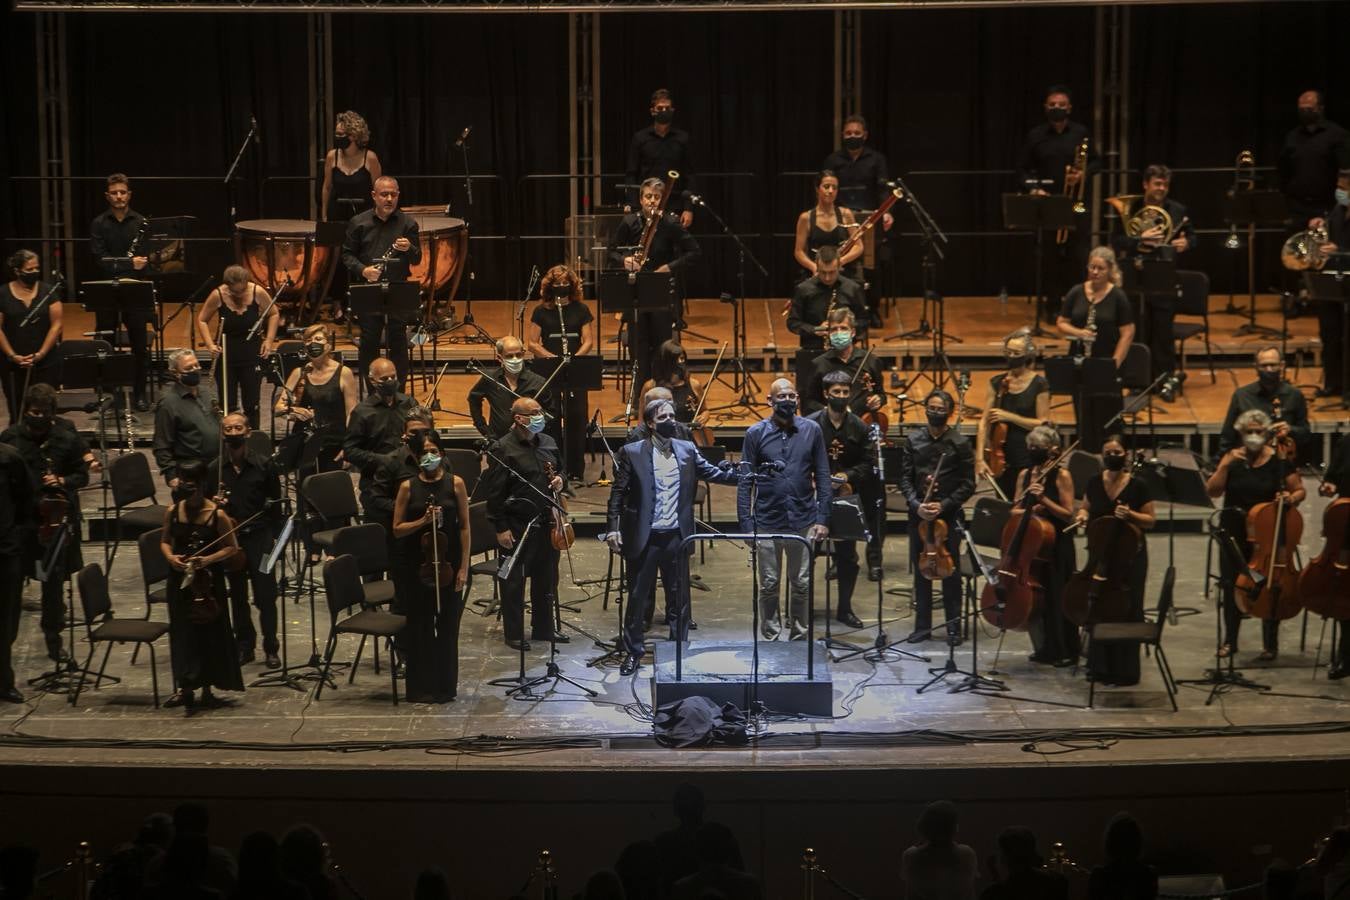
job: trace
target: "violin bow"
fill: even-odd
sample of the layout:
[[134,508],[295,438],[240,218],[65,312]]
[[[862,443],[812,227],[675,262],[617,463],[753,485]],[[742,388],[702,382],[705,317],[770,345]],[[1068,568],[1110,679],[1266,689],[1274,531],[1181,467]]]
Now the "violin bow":
[[710,391],[712,383],[715,379],[728,343],[724,341],[720,349],[716,358],[708,381],[704,388],[703,393],[693,414],[693,420],[697,421],[706,401]]

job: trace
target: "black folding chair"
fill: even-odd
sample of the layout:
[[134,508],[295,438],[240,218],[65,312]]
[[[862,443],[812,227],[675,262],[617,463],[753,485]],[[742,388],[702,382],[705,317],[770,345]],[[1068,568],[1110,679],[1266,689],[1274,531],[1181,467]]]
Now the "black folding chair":
[[314,474],[306,478],[301,486],[301,493],[313,512],[320,519],[319,528],[313,528],[311,538],[314,545],[331,554],[333,540],[339,530],[349,524],[359,513],[356,495],[350,474],[342,470]]
[[1209,314],[1209,278],[1206,273],[1197,271],[1177,271],[1179,287],[1174,316],[1198,317],[1200,321],[1178,321],[1174,318],[1173,335],[1178,345],[1179,370],[1184,373],[1186,369],[1186,341],[1198,336],[1203,337],[1212,384],[1217,381],[1210,341]]
[[[1085,629],[1091,643],[1137,643],[1152,649],[1170,703],[1174,712],[1178,710],[1176,701],[1177,687],[1162,646],[1162,634],[1173,605],[1176,573],[1174,568],[1168,567],[1160,592],[1155,621],[1133,622],[1101,623],[1089,626]],[[1096,681],[1089,678],[1089,708],[1094,706]]]
[[470,575],[484,575],[493,585],[493,596],[491,601],[479,600],[474,604],[484,607],[483,616],[495,615],[499,609],[499,586],[496,574],[498,570],[496,533],[487,516],[487,502],[481,501],[470,504],[470,559],[483,554],[486,558],[470,565]]
[[[116,456],[108,466],[108,475],[115,516],[115,527],[113,531],[113,545],[106,562],[109,573],[124,535],[136,536],[162,526],[168,508],[157,503],[156,490],[147,457],[139,451]],[[130,505],[149,499],[151,505],[134,507]]]
[[155,642],[169,631],[169,623],[128,619],[114,619],[106,577],[99,564],[89,564],[77,573],[76,580],[89,649],[72,701],[75,706],[84,687],[87,671],[98,643],[103,642],[107,644],[101,664],[94,680],[94,689],[98,690],[103,680],[119,680],[104,674],[113,643],[131,643],[147,645],[151,659],[154,706],[159,707],[157,664],[154,647]]
[[[375,609],[392,604],[395,598],[395,585],[393,581],[380,577],[370,580],[365,580],[371,576],[383,576],[389,569],[387,537],[384,527],[376,522],[343,527],[336,530],[332,543],[331,551],[333,556],[351,555],[356,561],[361,580],[362,609]],[[374,667],[376,674],[380,673],[379,646],[377,641],[374,647]],[[358,665],[364,649],[366,639],[363,635],[353,666]]]
[[451,472],[460,477],[464,481],[467,496],[471,498],[482,474],[482,457],[477,451],[464,449],[449,449],[444,451],[444,456]]
[[[323,573],[330,624],[323,660],[323,668],[314,699],[319,700],[324,686],[328,681],[337,639],[340,634],[353,634],[370,637],[391,639],[404,630],[407,621],[405,616],[380,611],[365,609],[346,618],[339,618],[347,608],[362,606],[363,600],[359,569],[356,559],[349,554],[327,560],[324,564]],[[393,704],[398,705],[396,667],[389,666]],[[349,684],[354,682],[356,666],[352,665],[349,672]]]

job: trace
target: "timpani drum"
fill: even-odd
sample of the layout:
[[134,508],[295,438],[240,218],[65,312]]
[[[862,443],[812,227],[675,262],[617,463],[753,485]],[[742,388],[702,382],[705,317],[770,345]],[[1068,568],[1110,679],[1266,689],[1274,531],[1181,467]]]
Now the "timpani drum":
[[411,267],[411,279],[420,284],[424,299],[424,314],[428,319],[439,297],[448,302],[454,299],[467,255],[468,243],[468,231],[464,220],[439,214],[433,214],[409,209],[405,210],[418,222],[422,257],[421,262]]
[[310,325],[327,290],[341,252],[341,244],[319,239],[320,223],[306,220],[276,219],[238,221],[235,230],[235,245],[237,262],[248,271],[251,278],[275,297],[279,308],[289,312],[288,318],[293,324]]

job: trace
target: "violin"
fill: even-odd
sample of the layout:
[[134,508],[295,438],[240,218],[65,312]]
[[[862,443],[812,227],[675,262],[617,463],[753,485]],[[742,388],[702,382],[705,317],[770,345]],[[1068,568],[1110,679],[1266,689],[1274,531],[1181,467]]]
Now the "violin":
[[[220,617],[221,608],[214,591],[214,583],[209,566],[202,563],[209,550],[238,531],[263,514],[259,512],[242,522],[229,528],[225,534],[218,536],[187,557],[180,589],[186,593],[190,601],[189,610],[189,620],[194,624],[210,624]],[[247,557],[237,541],[225,557],[217,563],[227,573],[242,573],[247,568]]]
[[[43,487],[37,506],[39,524],[38,531],[39,544],[46,547],[59,537],[69,523],[70,503],[65,493],[60,487]],[[45,464],[44,475],[55,475],[51,459],[44,457]]]
[[[1285,433],[1273,437],[1273,447],[1276,453],[1287,465],[1297,465],[1297,449],[1295,441],[1291,434]],[[1273,423],[1284,423],[1280,398],[1277,396],[1272,399],[1272,411],[1271,418]]]
[[[871,348],[867,348],[854,373],[850,384],[851,394],[862,377],[862,390],[867,395],[877,393],[876,385],[871,373],[865,371],[866,364],[871,355]],[[865,424],[878,426],[884,435],[889,429],[889,419],[887,415],[881,408],[875,411],[867,410],[859,416]]]
[[1062,603],[1065,617],[1080,627],[1106,622],[1125,621],[1129,616],[1130,598],[1126,586],[1126,579],[1144,537],[1141,529],[1133,523],[1119,518],[1113,513],[1095,518],[1087,527],[1088,559],[1082,568],[1071,576],[1066,586]]
[[[576,540],[573,526],[565,511],[566,507],[565,501],[558,492],[552,492],[555,502],[559,505],[552,510],[552,524],[550,528],[550,541],[554,549],[561,551],[569,550]],[[544,468],[547,478],[551,481],[557,474],[554,465],[550,462],[544,462]]]
[[[1056,536],[1056,528],[1047,518],[1034,512],[1037,497],[1027,489],[1012,511],[1001,535],[1002,552],[996,570],[997,582],[985,585],[981,595],[982,614],[988,623],[1005,630],[1023,630],[1044,596],[1044,587],[1038,575],[1051,560]],[[1059,454],[1055,463],[1048,465],[1028,480],[1027,488],[1033,483],[1043,483],[1049,473],[1058,470],[1061,460],[1067,459],[1072,450],[1077,446],[1076,442]]]
[[[944,520],[938,518],[931,521],[920,521],[917,530],[922,545],[920,549],[917,570],[922,576],[930,580],[941,580],[955,573],[955,562],[947,548],[948,526]],[[937,483],[940,472],[948,452],[944,450],[940,456],[934,470],[929,476],[929,483],[922,503],[930,502]]]
[[1350,526],[1350,497],[1342,497],[1332,502],[1325,511],[1323,518],[1323,534],[1325,542],[1321,553],[1307,564],[1299,576],[1298,593],[1305,607],[1315,614],[1342,620],[1350,617],[1350,542],[1347,538],[1347,530]]
[[[994,478],[1002,476],[1007,469],[1007,463],[1005,450],[1009,427],[1008,422],[996,422],[989,426],[983,450],[983,461]],[[1010,375],[1005,375],[999,387],[995,407],[1000,408],[1003,401],[1009,392]]]
[[455,575],[453,567],[448,560],[450,552],[449,536],[444,530],[443,509],[432,498],[428,500],[427,511],[431,513],[429,529],[422,533],[419,540],[423,561],[419,569],[419,577],[424,584],[435,586],[439,600],[439,587],[453,585]]
[[[1301,537],[1303,528],[1302,517],[1296,508],[1281,497],[1277,500],[1256,504],[1248,513],[1246,527],[1252,550],[1246,569],[1239,573],[1235,581],[1237,606],[1247,615],[1266,620],[1284,620],[1294,617],[1303,606],[1299,598],[1299,576],[1293,555]],[[1259,572],[1265,574],[1265,581],[1258,589],[1249,572]]]

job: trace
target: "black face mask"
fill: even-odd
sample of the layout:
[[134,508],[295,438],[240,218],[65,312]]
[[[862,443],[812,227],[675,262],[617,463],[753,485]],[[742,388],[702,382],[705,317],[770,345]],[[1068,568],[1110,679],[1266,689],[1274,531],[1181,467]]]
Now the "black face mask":
[[782,419],[787,420],[792,419],[798,408],[798,400],[779,400],[774,402],[773,406],[775,415]]
[[669,419],[654,423],[654,433],[665,440],[673,439],[677,433],[677,424],[675,419]]
[[1108,453],[1103,455],[1103,464],[1106,469],[1113,472],[1122,471],[1125,466],[1126,456],[1122,453]]
[[1050,456],[1049,450],[1045,448],[1028,448],[1028,459],[1031,464],[1035,466],[1041,466],[1049,460]]
[[352,142],[350,137],[345,135],[334,135],[333,144],[336,149],[340,151],[348,148]]
[[926,416],[929,426],[936,428],[940,428],[945,426],[949,417],[949,413],[945,412],[937,412],[926,409]]
[[841,413],[848,410],[849,398],[845,397],[831,396],[826,399],[830,410],[837,413]]
[[1281,374],[1277,371],[1273,371],[1259,370],[1258,375],[1259,383],[1262,388],[1268,391],[1272,391],[1280,385],[1282,379]]
[[306,345],[306,353],[308,358],[312,360],[322,356],[327,349],[327,345],[321,342],[311,342]]
[[197,489],[195,485],[185,485],[181,484],[172,490],[171,494],[174,501],[179,502],[186,502],[196,497],[197,493]]
[[570,285],[555,285],[550,287],[550,295],[556,301],[565,301],[571,298],[572,294],[572,289]]
[[52,417],[40,415],[25,414],[24,421],[29,431],[36,435],[46,435],[50,430],[53,424]]
[[861,148],[864,144],[864,139],[860,136],[845,136],[842,141],[844,148],[850,151],[855,151]]
[[1305,126],[1311,126],[1320,123],[1323,115],[1315,109],[1300,108],[1298,111],[1298,117],[1301,124]]
[[1069,115],[1069,110],[1061,107],[1053,107],[1046,110],[1046,118],[1052,123],[1058,123],[1067,120]]
[[661,110],[653,113],[653,119],[658,124],[670,124],[673,120],[673,110]]
[[33,287],[41,280],[41,272],[18,272],[18,279],[22,284],[28,287]]
[[200,369],[180,373],[179,378],[181,384],[187,387],[195,387],[200,384],[202,374]]
[[224,442],[229,448],[237,449],[244,446],[247,441],[247,436],[243,434],[229,434],[224,436]]
[[398,387],[398,383],[396,379],[390,379],[375,383],[375,389],[380,396],[385,398],[392,397],[397,393]]

